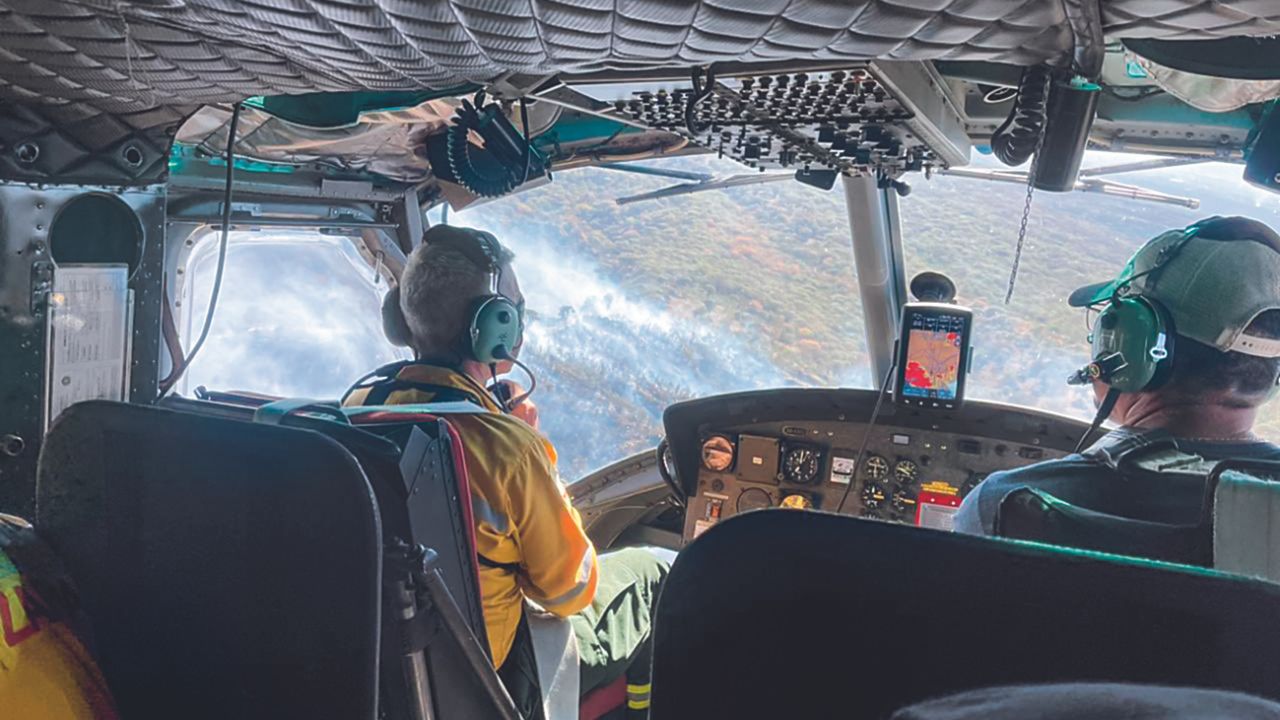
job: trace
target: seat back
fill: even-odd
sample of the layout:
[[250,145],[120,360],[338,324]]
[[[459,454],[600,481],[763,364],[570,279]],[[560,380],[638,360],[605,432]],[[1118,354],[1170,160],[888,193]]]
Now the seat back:
[[[365,422],[359,425],[359,432],[366,432],[389,440],[397,450],[395,465],[367,458],[375,488],[387,487],[380,494],[394,494],[396,500],[384,503],[383,516],[395,516],[395,523],[385,522],[389,542],[398,539],[412,545],[422,545],[434,549],[438,556],[437,566],[465,617],[469,628],[487,649],[487,640],[479,582],[471,492],[460,439],[445,419],[425,414],[386,422]],[[347,433],[329,423],[325,431],[344,444],[349,442]],[[364,464],[367,453],[362,449],[355,449]]]
[[[475,717],[514,718],[516,712],[491,664],[481,601],[470,491],[460,437],[446,420],[433,412],[441,405],[340,408],[334,403],[294,399],[245,398],[225,393],[215,403],[173,399],[166,403],[187,412],[311,430],[328,436],[350,451],[364,468],[381,509],[383,544],[387,551],[384,574],[384,609],[380,711],[389,719],[415,717],[423,696],[437,717]],[[410,547],[430,548],[429,573],[421,574],[401,562]],[[405,580],[418,582],[419,607],[406,607]],[[446,409],[465,410],[474,406],[451,404]],[[401,615],[407,612],[415,618],[406,622]]]
[[315,433],[111,402],[86,402],[68,409],[45,439],[39,463],[36,526],[65,563],[80,592],[102,666],[123,718],[188,718],[376,717],[381,575],[379,515],[366,477],[352,455],[332,440]]
[[1039,489],[1024,487],[1011,492],[1001,501],[995,520],[995,534],[1000,537],[1033,541],[1056,545],[1200,566],[1211,566],[1213,558],[1211,532],[1206,525],[1179,525],[1145,521],[1102,513],[1075,506]]
[[[252,416],[276,424],[308,428],[332,438],[352,452],[366,470],[380,506],[388,561],[384,575],[384,613],[381,697],[382,710],[388,718],[412,717],[422,694],[426,694],[436,717],[509,717],[514,712],[492,667],[482,609],[469,482],[459,436],[445,419],[429,412],[427,406],[347,409],[344,414],[333,407],[286,399],[258,407]],[[401,620],[404,602],[395,563],[396,547],[430,547],[430,570],[444,581],[418,590],[431,596],[415,610],[417,620],[407,623]],[[426,682],[405,681],[407,667],[421,667],[428,675]]]
[[[386,515],[396,515],[398,532],[386,540],[431,548],[435,553],[434,567],[445,581],[430,603],[436,609],[447,602],[456,606],[466,628],[445,626],[440,636],[422,647],[430,677],[431,702],[437,717],[499,717],[511,710],[494,687],[500,686],[490,658],[479,585],[470,490],[459,438],[444,419],[425,414],[400,416],[362,424],[360,430],[382,435],[403,449],[395,468],[383,466],[375,473],[378,485],[396,485],[400,499]],[[384,693],[392,706],[413,701],[409,696],[397,700],[405,691],[401,675],[389,669],[384,675]],[[393,662],[397,653],[403,655],[404,632],[389,620],[385,638],[402,641],[384,655],[384,662]],[[336,426],[327,429],[337,437],[347,435]]]
[[673,566],[658,604],[655,631],[652,715],[656,718],[884,717],[895,709],[927,698],[984,686],[1085,680],[1148,683],[1232,689],[1272,698],[1280,697],[1280,646],[1272,640],[1280,620],[1280,586],[1203,570],[809,512],[771,510],[737,516],[717,525],[684,549]]

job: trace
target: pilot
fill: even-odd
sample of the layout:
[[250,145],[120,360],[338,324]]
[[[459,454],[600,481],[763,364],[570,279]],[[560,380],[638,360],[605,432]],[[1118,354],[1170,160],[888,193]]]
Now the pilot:
[[598,556],[556,475],[556,450],[536,429],[537,413],[525,396],[511,397],[490,382],[511,369],[521,347],[524,299],[511,264],[512,254],[487,232],[440,224],[429,229],[408,259],[397,289],[390,292],[383,304],[384,328],[392,341],[413,349],[415,360],[397,365],[382,381],[353,390],[343,402],[348,405],[451,403],[470,409],[448,415],[462,439],[472,495],[484,617],[494,664],[525,719],[543,717],[535,660],[525,613],[526,599],[555,615],[569,618],[578,641],[582,694],[627,676],[629,715],[647,717],[651,612],[669,564],[644,549],[629,548]]
[[[1260,439],[1252,431],[1260,407],[1275,394],[1280,380],[1280,235],[1260,221],[1242,217],[1213,217],[1189,227],[1160,234],[1137,251],[1117,280],[1079,288],[1068,298],[1071,306],[1093,308],[1120,298],[1141,298],[1147,306],[1161,308],[1173,330],[1166,377],[1123,392],[1107,383],[1106,369],[1095,364],[1080,378],[1090,377],[1099,408],[1114,404],[1108,416],[1118,426],[1083,453],[991,475],[967,495],[954,521],[957,531],[993,535],[1000,501],[1017,488],[1032,487],[1087,510],[1152,522],[1184,524],[1197,520],[1203,503],[1204,484],[1174,477],[1158,496],[1129,498],[1117,473],[1103,460],[1136,449],[1157,438],[1172,436],[1181,451],[1212,461],[1229,458],[1280,460],[1280,447]],[[1092,332],[1103,330],[1095,320]]]

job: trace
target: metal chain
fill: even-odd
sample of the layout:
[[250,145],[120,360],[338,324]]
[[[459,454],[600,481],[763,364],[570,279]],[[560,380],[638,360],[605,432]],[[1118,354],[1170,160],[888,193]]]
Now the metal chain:
[[1008,283],[1005,300],[1005,304],[1010,304],[1013,294],[1022,256],[1033,199],[1035,187],[1035,183],[1046,126],[1042,126],[1041,130],[1037,137],[1035,150],[1028,174],[1026,196],[1017,239],[1014,258]]

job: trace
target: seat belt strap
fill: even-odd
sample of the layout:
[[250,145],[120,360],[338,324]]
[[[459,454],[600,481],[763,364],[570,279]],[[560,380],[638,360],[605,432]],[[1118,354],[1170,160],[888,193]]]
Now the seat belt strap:
[[354,387],[352,391],[369,387],[369,392],[361,402],[361,406],[377,406],[386,405],[389,398],[393,393],[408,390],[415,390],[432,396],[430,403],[447,403],[468,402],[483,408],[483,402],[473,393],[455,387],[404,380],[394,377],[390,377]]
[[518,573],[520,566],[518,563],[501,563],[488,558],[477,552],[476,555],[479,564],[486,567],[500,569],[513,573]]

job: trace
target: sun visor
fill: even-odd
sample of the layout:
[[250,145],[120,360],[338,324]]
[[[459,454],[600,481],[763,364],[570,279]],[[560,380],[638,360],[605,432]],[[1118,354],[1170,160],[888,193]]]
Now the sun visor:
[[[372,173],[403,182],[417,182],[432,177],[429,162],[415,151],[424,144],[426,137],[442,131],[453,115],[456,102],[451,98],[426,101],[413,107],[360,113],[355,123],[329,128],[310,127],[275,117],[263,109],[246,106],[241,113],[236,150],[238,155],[262,161],[294,164],[319,163],[342,170]],[[213,155],[222,155],[225,150],[230,111],[221,107],[205,106],[188,120],[175,137],[178,142],[193,145]]]
[[1195,108],[1211,113],[1225,113],[1258,103],[1270,101],[1280,96],[1280,80],[1257,80],[1235,79],[1198,74],[1166,67],[1146,58],[1130,53],[1132,57],[1161,89]]

